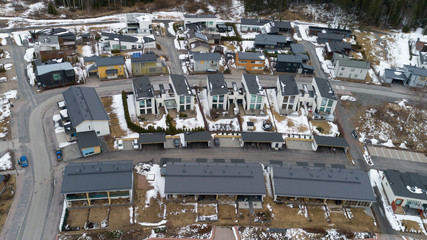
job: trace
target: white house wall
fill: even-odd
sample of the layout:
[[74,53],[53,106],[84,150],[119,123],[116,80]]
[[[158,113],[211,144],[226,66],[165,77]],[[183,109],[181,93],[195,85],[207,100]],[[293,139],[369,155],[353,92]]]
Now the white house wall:
[[337,62],[334,69],[336,76],[342,78],[346,78],[358,80],[365,80],[368,72],[368,69],[355,68],[351,67],[340,66],[339,63],[339,61],[337,61]]
[[101,136],[110,135],[110,133],[109,124],[107,120],[86,120],[79,124],[76,128],[76,132],[81,132],[92,131],[92,130],[96,132],[97,136]]

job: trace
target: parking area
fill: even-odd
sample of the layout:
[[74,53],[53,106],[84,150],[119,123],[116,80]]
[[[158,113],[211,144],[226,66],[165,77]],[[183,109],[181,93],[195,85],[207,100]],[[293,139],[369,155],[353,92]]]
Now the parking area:
[[401,150],[389,149],[390,148],[377,147],[369,146],[368,148],[370,155],[380,157],[397,159],[402,160],[419,162],[423,163],[427,163],[427,158],[424,154],[415,152]]
[[234,137],[236,138],[230,137],[217,137],[218,140],[219,138],[219,147],[234,147],[238,148],[240,147],[240,143],[239,139],[241,138]]

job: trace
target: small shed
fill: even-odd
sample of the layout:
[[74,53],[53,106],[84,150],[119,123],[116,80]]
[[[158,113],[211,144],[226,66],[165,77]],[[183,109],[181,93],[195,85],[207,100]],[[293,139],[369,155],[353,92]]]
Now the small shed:
[[77,141],[78,145],[83,156],[84,157],[86,157],[92,155],[101,153],[101,146],[98,138],[95,132],[96,131],[88,131],[84,132],[78,132],[76,133]]
[[211,137],[209,132],[207,131],[198,131],[196,132],[185,132],[184,135],[184,146],[187,147],[197,146],[202,147],[207,146],[205,147],[210,147],[212,143],[211,142]]
[[143,149],[150,145],[156,145],[161,147],[164,148],[166,140],[166,138],[165,133],[146,133],[144,134],[140,134],[139,139],[139,144],[142,150]]
[[281,150],[283,146],[284,141],[281,133],[259,132],[242,132],[241,135],[241,147],[244,147],[246,143],[246,145],[251,144],[251,146],[255,146],[258,147],[263,144],[267,144],[272,148],[276,150]]

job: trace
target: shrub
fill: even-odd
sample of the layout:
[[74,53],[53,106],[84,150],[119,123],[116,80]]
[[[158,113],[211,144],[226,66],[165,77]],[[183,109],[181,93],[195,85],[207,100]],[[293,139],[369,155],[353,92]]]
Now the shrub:
[[161,48],[160,44],[156,44],[157,49],[160,50],[161,50]]
[[3,64],[1,64],[0,67],[0,72],[5,72],[6,70]]
[[112,49],[111,52],[112,54],[119,53],[120,53],[120,50],[118,49]]
[[179,117],[182,118],[186,118],[188,115],[186,113],[180,112],[179,113]]
[[319,131],[319,133],[322,133],[323,132],[323,128],[319,126],[320,127],[316,127],[317,131]]
[[402,27],[402,32],[407,33],[411,30],[409,25],[406,25]]
[[225,69],[223,73],[226,74],[231,74],[231,70],[228,68],[226,69]]
[[49,2],[48,7],[48,14],[57,15],[58,15],[58,13],[53,3],[51,2]]

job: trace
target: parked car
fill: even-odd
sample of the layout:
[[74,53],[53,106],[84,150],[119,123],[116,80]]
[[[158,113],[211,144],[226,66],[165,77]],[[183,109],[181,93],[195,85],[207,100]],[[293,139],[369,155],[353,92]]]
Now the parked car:
[[139,146],[138,139],[134,139],[133,142],[133,148],[135,149],[139,149]]
[[62,161],[63,158],[62,151],[61,149],[57,149],[56,151],[57,161]]
[[124,149],[123,140],[122,141],[121,139],[117,141],[117,149],[119,150],[123,150]]
[[353,138],[357,140],[358,139],[358,135],[354,129],[352,132],[352,134]]
[[22,157],[18,160],[18,164],[25,168],[26,167],[28,166],[28,160],[26,156],[24,155],[25,156],[20,156]]

